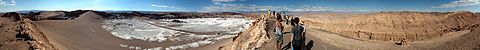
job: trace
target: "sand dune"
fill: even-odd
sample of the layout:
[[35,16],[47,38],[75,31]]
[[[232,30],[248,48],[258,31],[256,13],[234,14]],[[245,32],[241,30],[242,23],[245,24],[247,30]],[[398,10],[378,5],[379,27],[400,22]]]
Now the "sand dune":
[[48,11],[44,12],[40,12],[40,15],[37,15],[41,18],[45,18],[58,17],[64,17],[65,15],[65,13],[63,12],[51,11]]
[[[106,21],[106,20],[102,18],[103,17],[94,13],[96,12],[86,12],[78,17],[78,18],[71,20],[48,20],[34,21],[34,23],[48,38],[55,47],[61,50],[116,50],[139,49],[163,49],[167,48],[172,49],[183,49],[191,47],[194,47],[198,45],[212,44],[217,44],[216,41],[221,41],[218,43],[225,42],[222,40],[224,36],[218,36],[214,34],[212,35],[198,35],[198,36],[202,36],[203,38],[195,38],[197,35],[186,33],[177,32],[175,33],[171,33],[169,34],[174,34],[177,36],[166,37],[164,38],[169,38],[169,39],[161,42],[153,41],[146,41],[142,38],[138,39],[123,39],[114,35],[112,35],[111,30],[105,30],[107,29],[102,27],[102,23]],[[210,46],[218,46],[216,45],[207,45]],[[203,48],[198,48],[196,49],[201,49],[206,47],[201,47]],[[152,32],[155,34],[160,34],[158,33]],[[180,38],[180,41],[176,40]],[[171,36],[169,35],[163,35],[166,36]],[[188,39],[190,38],[194,38],[195,39]],[[201,40],[204,39],[207,38],[206,40]],[[154,36],[158,38],[160,37]],[[175,38],[174,39],[170,39],[171,38]],[[142,23],[144,22],[139,22]],[[138,29],[140,28],[135,28]],[[182,37],[185,36],[187,37]],[[209,43],[204,43],[207,42]]]
[[[166,46],[175,45],[173,44],[165,43],[147,42],[140,40],[126,40],[113,36],[110,32],[106,30],[101,27],[101,23],[102,21],[99,15],[97,15],[93,12],[87,12],[83,14],[78,18],[73,20],[49,20],[35,21],[34,24],[43,32],[48,36],[48,39],[51,39],[52,43],[57,48],[60,50],[126,50],[129,48],[123,48],[120,46],[121,44],[134,45],[132,46],[146,47],[152,48],[160,46]],[[162,45],[154,45],[156,44],[164,44]],[[178,45],[180,44],[175,44]]]
[[92,12],[86,12],[77,19],[73,20],[50,20],[36,21],[34,22],[37,27],[48,36],[48,39],[51,39],[52,43],[56,47],[61,50],[108,50],[112,49],[117,50],[121,49],[118,45],[121,40],[109,34],[109,32],[100,27],[99,15],[97,15]]

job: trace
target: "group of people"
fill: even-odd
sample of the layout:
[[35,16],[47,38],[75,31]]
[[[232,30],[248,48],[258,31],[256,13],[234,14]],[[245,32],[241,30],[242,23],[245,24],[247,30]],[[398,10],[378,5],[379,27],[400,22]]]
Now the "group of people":
[[[271,12],[269,9],[268,13],[272,15],[276,18],[275,27],[275,34],[277,38],[276,41],[277,39],[277,49],[283,49],[285,48],[282,48],[283,42],[283,36],[284,30],[284,26],[289,25],[293,26],[291,30],[292,35],[290,36],[293,37],[289,40],[291,40],[286,47],[291,47],[292,49],[293,50],[304,50],[305,46],[304,43],[305,45],[305,36],[306,32],[304,27],[303,24],[304,23],[300,23],[300,19],[297,17],[292,17],[287,15],[283,15],[279,13]],[[280,22],[285,21],[285,24],[287,25],[284,25]]]

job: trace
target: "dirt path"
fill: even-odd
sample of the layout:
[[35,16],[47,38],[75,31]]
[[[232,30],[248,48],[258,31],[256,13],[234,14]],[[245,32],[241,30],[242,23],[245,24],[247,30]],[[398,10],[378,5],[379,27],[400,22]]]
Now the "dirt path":
[[[336,36],[333,32],[329,32],[324,30],[318,30],[306,27],[307,34],[305,35],[307,36],[305,41],[306,45],[305,43],[306,46],[308,42],[309,44],[309,42],[313,44],[311,48],[311,50],[347,50],[343,48],[340,48],[336,46],[335,46],[327,43],[329,42],[333,42],[328,38],[332,38],[336,40],[339,38],[343,38],[339,36]],[[290,25],[286,25],[284,24],[286,23],[282,22],[283,25],[285,25],[284,32],[284,39],[283,43],[282,48],[289,48],[286,50],[290,50],[292,49],[287,47],[288,44],[291,40],[292,33],[291,33],[292,31],[291,30],[292,26]]]
[[[266,22],[267,20],[266,25],[266,30],[268,34],[267,34],[269,38],[270,36],[270,41],[269,42],[271,43],[267,43],[265,48],[263,49],[266,50],[272,50],[278,48],[276,46],[277,42],[276,44],[277,41],[276,40],[277,38],[274,31],[275,29],[275,23],[277,20],[276,21],[274,17],[271,17],[267,18]],[[284,44],[286,44],[285,42]]]

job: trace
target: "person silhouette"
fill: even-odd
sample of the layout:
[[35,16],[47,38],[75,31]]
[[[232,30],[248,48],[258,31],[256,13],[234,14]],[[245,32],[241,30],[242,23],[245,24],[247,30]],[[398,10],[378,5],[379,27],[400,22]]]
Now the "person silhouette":
[[305,39],[305,36],[306,32],[304,27],[303,24],[299,24],[300,19],[299,21],[298,17],[295,17],[294,21],[293,19],[294,24],[298,24],[296,25],[294,25],[292,29],[292,37],[291,35],[292,39],[292,50],[303,50],[303,49],[305,45],[304,46],[305,42],[304,43]]

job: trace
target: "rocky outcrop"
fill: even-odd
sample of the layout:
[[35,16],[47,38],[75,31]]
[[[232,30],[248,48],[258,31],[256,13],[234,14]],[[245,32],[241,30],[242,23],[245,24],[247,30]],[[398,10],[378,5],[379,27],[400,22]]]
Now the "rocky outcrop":
[[12,12],[8,13],[5,13],[7,14],[1,16],[0,19],[1,20],[0,25],[0,31],[1,29],[0,36],[0,42],[2,42],[0,45],[0,50],[33,50],[37,49],[44,50],[53,50],[55,49],[50,43],[44,34],[36,28],[36,26],[32,24],[31,20],[27,18],[23,18],[20,14]]
[[0,17],[4,18],[8,18],[6,19],[12,21],[17,21],[21,20],[20,14],[13,12],[9,12],[4,14]]
[[259,50],[270,50],[276,47],[274,45],[273,43],[275,42],[272,37],[274,37],[273,28],[272,26],[274,22],[274,18],[270,17],[265,17],[256,16],[258,17],[247,30],[239,34],[237,35],[239,36],[234,37],[233,41],[230,45],[223,48],[222,46],[221,50]]
[[326,30],[334,32],[347,37],[363,40],[369,40],[392,41],[404,41],[409,42],[413,41],[424,40],[436,37],[440,37],[445,35],[449,35],[448,33],[452,32],[463,31],[468,31],[473,29],[477,27],[480,23],[480,17],[470,12],[430,12],[432,13],[424,12],[398,12],[394,13],[382,13],[370,14],[352,15],[353,17],[345,19],[331,20],[327,21],[315,22],[310,22],[307,19],[305,23],[314,25],[316,26],[306,26],[309,27],[317,27]]

